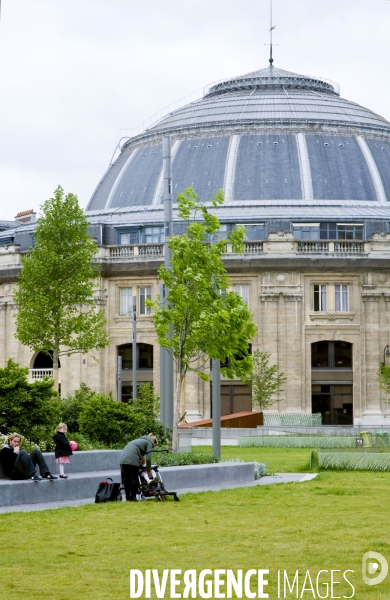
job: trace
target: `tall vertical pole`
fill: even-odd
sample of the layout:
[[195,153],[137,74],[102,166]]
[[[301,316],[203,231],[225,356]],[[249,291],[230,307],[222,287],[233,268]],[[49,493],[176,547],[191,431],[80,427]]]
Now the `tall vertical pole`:
[[220,359],[212,359],[212,427],[213,449],[213,455],[219,458],[221,457],[221,410],[220,377]]
[[133,332],[132,347],[132,380],[133,400],[137,398],[137,343],[136,320],[136,296],[133,296],[132,299],[133,303],[132,318],[132,328]]
[[[164,245],[165,267],[171,269],[171,252],[169,246],[170,238],[173,234],[172,201],[172,162],[171,141],[170,137],[163,137],[163,164],[164,186]],[[161,361],[160,368],[160,383],[162,392],[162,403],[161,412],[165,417],[164,425],[169,428],[173,429],[173,355],[171,351],[161,347],[161,356],[164,355]],[[161,292],[162,303],[165,305],[168,293],[168,290],[163,286]]]
[[118,402],[122,401],[122,356],[119,355],[117,358],[117,400]]
[[273,65],[273,28],[274,30],[273,23],[273,15],[272,11],[273,7],[273,0],[270,0],[270,58],[269,60],[271,68]]
[[[163,425],[167,427],[166,418],[166,405],[165,382],[165,364],[166,354],[165,350],[161,345],[160,350],[160,420]],[[160,286],[160,306],[163,307],[164,303],[164,286],[162,283]]]

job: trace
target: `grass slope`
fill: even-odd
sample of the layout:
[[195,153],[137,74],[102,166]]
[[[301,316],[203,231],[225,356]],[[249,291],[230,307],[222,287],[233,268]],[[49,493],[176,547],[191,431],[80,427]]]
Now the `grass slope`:
[[[162,502],[124,503],[88,506],[22,514],[5,514],[0,517],[0,532],[3,548],[0,566],[0,600],[51,600],[118,600],[129,598],[129,569],[244,569],[270,569],[270,600],[277,599],[276,574],[278,569],[286,570],[292,577],[297,569],[304,575],[308,569],[314,578],[321,569],[355,570],[349,577],[356,589],[354,597],[360,600],[386,600],[390,593],[390,577],[376,587],[363,584],[361,576],[362,555],[369,550],[378,551],[390,561],[390,544],[388,510],[390,473],[321,473],[315,480],[302,484],[275,485],[236,490],[185,495],[180,503]],[[267,461],[273,470],[299,470],[307,464],[308,454],[269,449],[268,462],[261,448],[261,456],[244,453],[242,449],[224,448],[224,458],[234,457]],[[351,596],[351,587],[337,585],[333,597]],[[305,591],[302,598],[313,598],[312,592]],[[285,597],[297,598],[295,593]]]
[[[240,448],[232,446],[226,446],[222,448],[222,459],[227,460],[237,458],[247,461],[256,461],[265,463],[269,473],[282,472],[308,472],[310,461],[310,449],[304,448],[266,448],[262,447]],[[203,453],[212,453],[212,446],[198,446],[192,450]]]

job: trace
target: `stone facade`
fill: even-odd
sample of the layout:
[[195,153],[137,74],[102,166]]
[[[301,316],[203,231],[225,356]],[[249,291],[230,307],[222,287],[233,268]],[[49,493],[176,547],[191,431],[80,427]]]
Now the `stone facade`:
[[[388,235],[376,236],[360,245],[357,252],[352,242],[343,244],[342,251],[316,252],[312,242],[303,246],[289,234],[272,235],[262,244],[258,243],[255,251],[247,244],[245,255],[237,255],[227,252],[225,262],[233,286],[248,286],[248,304],[259,331],[253,342],[253,348],[271,353],[271,362],[279,365],[287,380],[272,411],[295,413],[312,413],[313,386],[335,386],[345,394],[352,385],[353,405],[353,423],[358,424],[387,424],[390,420],[389,407],[379,387],[377,375],[390,334],[390,239]],[[84,383],[97,391],[116,397],[118,348],[132,342],[132,317],[120,314],[121,288],[131,288],[138,297],[140,288],[150,287],[153,300],[158,294],[157,268],[163,259],[161,246],[159,256],[140,255],[136,253],[131,257],[116,256],[113,247],[99,247],[98,258],[102,264],[102,275],[98,283],[96,294],[97,305],[105,311],[111,343],[107,349],[86,356],[76,355],[61,357],[61,395],[71,393]],[[13,297],[20,265],[20,251],[18,247],[8,247],[0,256],[0,366],[4,367],[8,356],[33,370],[36,356],[15,339],[15,316],[17,309]],[[188,421],[210,417],[210,386],[190,372],[186,380],[181,411]],[[150,314],[137,314],[137,343],[153,346],[153,369],[139,369],[137,376],[138,382],[151,381],[158,393],[160,387],[159,348]],[[349,368],[317,369],[312,366],[313,345],[319,342],[335,343],[341,342],[351,344],[352,364]],[[314,286],[326,286],[328,296],[326,310],[314,310]],[[349,300],[345,310],[336,310],[334,293],[343,285]],[[131,385],[131,370],[122,372],[123,385]]]

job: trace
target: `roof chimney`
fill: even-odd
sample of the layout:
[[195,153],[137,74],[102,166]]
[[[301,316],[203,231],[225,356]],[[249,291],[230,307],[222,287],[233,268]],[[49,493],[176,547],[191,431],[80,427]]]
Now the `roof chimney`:
[[32,223],[36,222],[36,214],[33,209],[29,209],[29,210],[19,212],[15,217],[15,221],[22,223]]

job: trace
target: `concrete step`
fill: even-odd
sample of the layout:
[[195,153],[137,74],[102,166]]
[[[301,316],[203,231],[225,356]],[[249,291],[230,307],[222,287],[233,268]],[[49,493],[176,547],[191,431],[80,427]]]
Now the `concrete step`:
[[[107,469],[88,472],[69,473],[69,479],[43,480],[39,482],[28,481],[14,481],[7,479],[0,479],[0,506],[12,506],[30,504],[49,503],[88,498],[94,498],[97,489],[100,482],[108,477],[112,478],[114,482],[120,482],[120,469]],[[183,489],[189,490],[201,488],[222,487],[228,484],[246,485],[254,481],[254,463],[217,463],[208,465],[195,465],[176,467],[163,467],[160,471],[165,487],[169,491],[179,491]]]
[[[66,474],[80,473],[98,471],[119,469],[121,450],[94,450],[90,451],[85,451],[75,452],[70,458],[70,465],[65,465],[65,470]],[[43,455],[50,471],[54,474],[59,474],[59,465],[55,461],[54,453],[43,453]],[[0,466],[0,479],[5,477]]]
[[96,471],[91,473],[74,473],[67,479],[60,479],[52,481],[48,480],[43,480],[39,482],[35,482],[31,480],[17,481],[13,481],[5,479],[0,479],[0,506],[6,506],[24,504],[33,504],[45,502],[53,502],[91,497],[94,497],[100,482],[110,476],[116,482],[120,482],[120,470],[111,471],[106,470],[100,472]]
[[[288,473],[285,473],[272,476],[266,476],[254,481],[247,483],[225,483],[219,486],[207,486],[195,488],[191,487],[178,490],[180,496],[189,493],[193,493],[215,491],[219,491],[225,489],[236,489],[244,487],[251,487],[268,485],[280,483],[301,483],[309,481],[315,478],[318,474]],[[0,506],[0,514],[11,512],[29,512],[39,510],[45,510],[56,509],[64,507],[75,507],[94,503],[94,498],[89,497],[85,498],[72,500],[62,500],[58,502],[45,502],[33,504],[22,504],[10,506]]]

